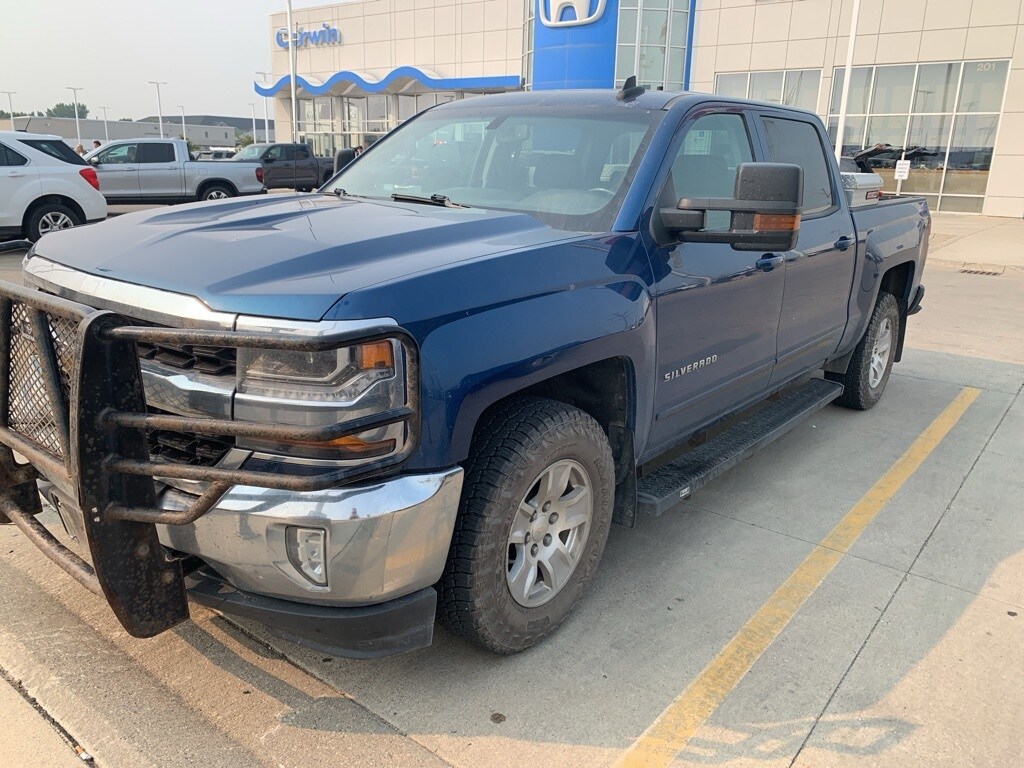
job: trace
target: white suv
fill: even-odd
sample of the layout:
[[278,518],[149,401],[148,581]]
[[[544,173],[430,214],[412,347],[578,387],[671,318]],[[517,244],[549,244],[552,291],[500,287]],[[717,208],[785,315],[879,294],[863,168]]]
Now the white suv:
[[99,190],[99,181],[96,171],[57,136],[0,130],[0,236],[24,237],[34,242],[49,231],[67,228],[104,219],[107,214],[107,202]]

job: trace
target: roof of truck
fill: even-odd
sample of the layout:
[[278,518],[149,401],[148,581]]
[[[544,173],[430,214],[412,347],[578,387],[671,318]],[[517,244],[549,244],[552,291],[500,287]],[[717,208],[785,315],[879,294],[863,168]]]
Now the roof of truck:
[[518,91],[475,96],[470,101],[460,100],[440,105],[433,109],[447,109],[471,106],[553,106],[598,107],[620,106],[625,109],[634,108],[657,110],[665,110],[680,103],[703,103],[715,101],[800,112],[807,112],[795,107],[699,92],[648,90],[633,98],[622,100],[618,98],[620,91],[615,89],[567,89],[563,90]]

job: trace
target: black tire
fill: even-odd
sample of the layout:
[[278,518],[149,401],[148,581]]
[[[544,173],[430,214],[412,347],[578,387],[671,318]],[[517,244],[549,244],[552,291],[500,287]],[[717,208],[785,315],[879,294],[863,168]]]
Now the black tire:
[[214,183],[203,187],[198,197],[199,200],[203,201],[232,198],[236,196],[235,190],[227,184],[218,183]]
[[[60,203],[44,203],[33,208],[25,223],[25,237],[32,242],[36,242],[45,234],[56,229],[65,229],[80,226],[83,222],[82,217],[69,207]],[[70,221],[69,225],[61,226],[59,222]]]
[[[844,384],[844,394],[834,402],[837,404],[851,409],[864,410],[872,408],[881,398],[891,372],[901,326],[901,316],[898,304],[893,294],[883,292],[879,294],[868,327],[854,351],[845,374],[827,373],[826,378]],[[886,325],[887,320],[890,338],[883,375],[871,386],[871,370],[872,356],[876,341]]]
[[[465,484],[446,568],[439,584],[438,617],[454,634],[498,654],[513,654],[532,646],[555,631],[570,614],[593,577],[607,540],[612,514],[615,483],[614,461],[607,437],[598,423],[589,415],[565,403],[532,397],[511,400],[489,412],[478,430],[466,467]],[[592,505],[588,532],[575,565],[558,591],[540,606],[526,607],[513,598],[506,578],[511,569],[509,535],[522,501],[534,490],[547,467],[568,460],[583,468],[590,485]]]

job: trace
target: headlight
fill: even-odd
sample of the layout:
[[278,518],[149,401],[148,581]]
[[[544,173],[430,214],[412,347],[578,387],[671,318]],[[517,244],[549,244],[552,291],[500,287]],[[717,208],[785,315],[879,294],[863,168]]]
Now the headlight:
[[[395,338],[351,345],[323,352],[293,352],[243,348],[238,350],[237,385],[234,410],[234,419],[306,426],[321,426],[343,424],[358,418],[369,417],[406,405],[408,398],[405,371],[407,362],[403,345]],[[314,443],[261,440],[238,440],[239,447],[270,453],[309,458],[357,462],[386,456],[399,450],[406,440],[406,425],[398,423],[325,442]]]

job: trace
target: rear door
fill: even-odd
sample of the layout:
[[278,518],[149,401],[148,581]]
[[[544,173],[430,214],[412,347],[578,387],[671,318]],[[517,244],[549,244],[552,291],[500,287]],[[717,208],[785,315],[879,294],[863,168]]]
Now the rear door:
[[842,201],[842,192],[825,153],[831,152],[825,137],[812,118],[789,112],[761,112],[757,120],[767,161],[798,164],[804,170],[803,199],[800,231],[796,248],[785,254],[786,270],[785,292],[778,332],[778,360],[772,379],[773,384],[820,367],[837,347],[846,325],[848,303],[856,262],[856,234],[851,216]]
[[[684,435],[764,393],[775,363],[777,330],[783,295],[785,268],[763,259],[763,253],[733,250],[728,244],[685,242],[653,248],[650,259],[656,276],[657,342],[657,367],[655,409],[648,454],[669,447]],[[756,129],[752,117],[739,108],[715,104],[693,113],[684,121],[669,153],[671,168],[655,208],[674,206],[680,197],[733,197],[738,164],[755,160]],[[706,230],[729,229],[731,216],[726,212],[708,212]]]
[[138,175],[141,195],[145,197],[158,198],[179,197],[184,194],[183,171],[175,156],[175,145],[171,142],[147,142],[139,144],[139,168]]
[[27,206],[39,196],[41,188],[37,166],[29,161],[25,156],[0,142],[0,228],[21,228]]
[[126,197],[138,198],[140,193],[139,179],[138,144],[129,142],[115,145],[102,149],[93,156],[98,162],[95,166],[100,182],[100,189],[104,196],[110,198]]

